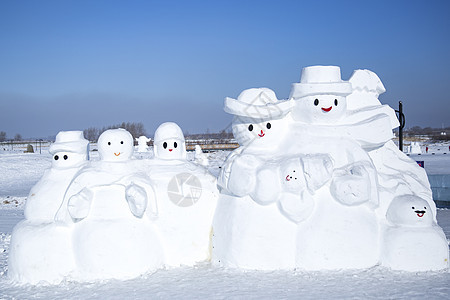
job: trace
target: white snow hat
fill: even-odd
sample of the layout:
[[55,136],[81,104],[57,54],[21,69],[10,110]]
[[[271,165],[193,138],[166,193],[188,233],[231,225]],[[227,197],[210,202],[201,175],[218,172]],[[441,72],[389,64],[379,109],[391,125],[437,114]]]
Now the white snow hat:
[[166,140],[173,139],[181,141],[185,141],[184,135],[181,129],[176,123],[172,122],[165,122],[160,125],[155,132],[154,138],[154,142],[157,143]]
[[82,154],[86,154],[88,150],[89,141],[84,138],[82,131],[61,131],[57,134],[55,142],[49,148],[49,153],[53,155],[58,152],[69,152]]
[[226,97],[224,103],[224,110],[228,113],[239,116],[261,119],[276,119],[284,116],[291,110],[294,105],[293,101],[282,101],[278,100],[275,94],[271,89],[265,88],[250,88],[252,89],[247,89],[241,92],[237,99]]
[[310,67],[306,67],[302,70],[300,83],[294,83],[291,92],[290,98],[301,98],[309,95],[330,94],[344,96],[346,96],[352,93],[352,87],[350,82],[341,80],[340,66],[311,66]]

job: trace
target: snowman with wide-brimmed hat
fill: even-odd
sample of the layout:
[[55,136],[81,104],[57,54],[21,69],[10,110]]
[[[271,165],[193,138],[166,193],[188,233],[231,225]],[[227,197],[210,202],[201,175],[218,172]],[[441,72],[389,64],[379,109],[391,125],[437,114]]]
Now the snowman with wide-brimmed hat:
[[347,108],[346,96],[352,94],[352,86],[350,82],[342,80],[339,66],[311,66],[303,68],[300,83],[294,83],[291,92],[290,98],[294,100],[295,105],[292,111],[292,116],[295,121],[313,124],[331,124],[340,120],[345,116]]

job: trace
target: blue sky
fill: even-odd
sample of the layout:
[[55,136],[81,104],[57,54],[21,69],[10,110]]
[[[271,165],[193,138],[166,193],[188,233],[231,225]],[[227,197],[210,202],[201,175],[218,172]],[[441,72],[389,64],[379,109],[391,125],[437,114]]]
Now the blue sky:
[[343,79],[348,79],[355,69],[370,69],[379,75],[388,91],[379,98],[382,102],[395,107],[400,99],[404,104],[408,126],[450,126],[450,1],[137,1],[19,1],[5,0],[0,2],[0,131],[6,131],[10,139],[18,132],[24,137],[48,137],[62,130],[72,130],[106,126],[123,122],[142,122],[151,136],[159,124],[166,121],[175,121],[187,132],[219,131],[228,127],[232,117],[223,111],[223,99],[227,96],[236,98],[242,90],[253,87],[269,87],[275,91],[279,99],[288,98],[292,83],[299,81],[302,67],[313,65],[340,65]]

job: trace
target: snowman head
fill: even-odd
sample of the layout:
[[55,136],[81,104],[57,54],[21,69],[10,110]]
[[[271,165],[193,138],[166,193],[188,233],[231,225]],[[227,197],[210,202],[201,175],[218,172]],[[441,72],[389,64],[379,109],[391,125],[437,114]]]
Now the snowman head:
[[155,132],[154,141],[154,154],[155,158],[163,159],[167,160],[174,159],[186,159],[186,150],[185,141],[183,133],[181,129],[176,123],[171,122],[167,122],[160,125]]
[[134,146],[133,137],[129,132],[124,129],[113,129],[107,130],[101,134],[98,140],[98,150],[102,161],[116,162],[129,160],[133,154]]
[[225,98],[225,111],[234,115],[232,126],[233,133],[235,138],[241,146],[246,146],[253,142],[257,145],[265,146],[272,145],[276,146],[278,141],[282,139],[287,130],[288,122],[286,116],[293,106],[293,102],[289,101],[279,101],[273,91],[267,88],[253,88],[242,91],[238,98],[239,99]]
[[266,148],[272,145],[277,146],[279,141],[280,141],[287,131],[289,125],[287,119],[258,119],[245,117],[235,116],[232,123],[232,129],[234,137],[241,146],[247,146],[251,144],[256,147],[261,147]]
[[85,163],[88,159],[89,147],[89,143],[84,137],[82,131],[62,131],[57,134],[55,142],[50,146],[49,151],[53,156],[52,163],[52,168],[62,169],[78,167]]
[[396,225],[409,226],[420,227],[427,226],[431,226],[433,222],[433,218],[431,209],[427,201],[414,195],[403,195],[395,198],[391,203],[387,211],[386,217],[389,222]]
[[346,96],[352,93],[351,82],[341,81],[340,68],[336,66],[313,66],[303,68],[300,83],[295,83],[292,89],[290,98],[294,100],[295,105],[292,111],[292,118],[296,121],[312,124],[332,124],[344,117],[347,110]]

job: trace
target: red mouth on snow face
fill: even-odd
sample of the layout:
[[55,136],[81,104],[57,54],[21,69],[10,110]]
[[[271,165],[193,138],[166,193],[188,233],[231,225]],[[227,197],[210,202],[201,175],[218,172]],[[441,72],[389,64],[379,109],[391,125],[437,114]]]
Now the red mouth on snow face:
[[262,129],[260,134],[257,135],[260,137],[266,136],[265,135],[265,134]]
[[173,149],[168,149],[170,153]]
[[414,212],[418,215],[417,216],[421,218],[422,217],[423,217],[426,212],[427,211],[421,211],[417,210]]
[[327,108],[322,108],[324,107],[320,108],[323,110],[321,111],[328,112],[332,110],[332,106],[331,106]]
[[286,181],[290,181],[290,178],[289,173],[286,177]]

